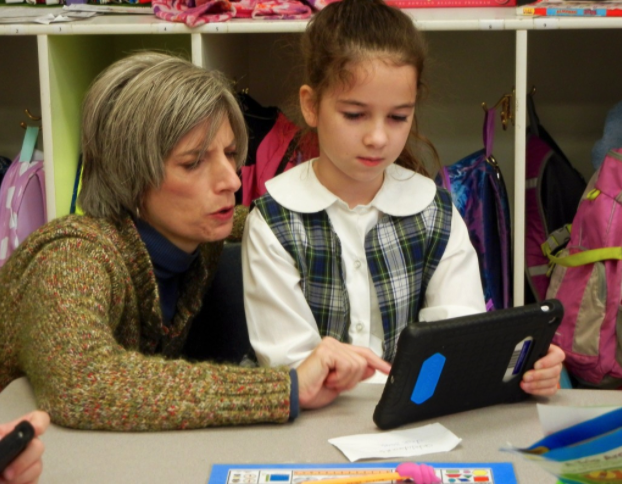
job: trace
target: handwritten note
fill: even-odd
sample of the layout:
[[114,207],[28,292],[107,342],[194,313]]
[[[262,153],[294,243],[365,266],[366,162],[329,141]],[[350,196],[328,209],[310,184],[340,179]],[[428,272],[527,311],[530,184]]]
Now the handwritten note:
[[336,447],[352,462],[367,458],[387,458],[417,456],[427,454],[450,451],[458,445],[462,440],[438,422],[421,427],[405,430],[368,434],[360,434],[329,439],[329,443]]

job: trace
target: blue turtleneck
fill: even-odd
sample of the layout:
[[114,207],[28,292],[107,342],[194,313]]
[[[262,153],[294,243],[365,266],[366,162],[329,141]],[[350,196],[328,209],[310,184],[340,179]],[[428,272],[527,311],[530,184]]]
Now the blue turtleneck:
[[[145,244],[153,265],[156,279],[158,285],[162,315],[165,324],[170,325],[175,314],[177,302],[179,295],[179,287],[184,275],[198,255],[198,249],[189,254],[176,246],[145,221],[141,219],[136,219],[136,226],[140,236]],[[290,420],[294,420],[299,415],[298,380],[296,369],[290,369],[290,376],[291,383],[290,390]]]
[[165,324],[170,325],[176,312],[176,307],[179,295],[179,287],[184,275],[198,255],[198,249],[189,254],[177,247],[144,220],[138,218],[136,225],[139,235],[145,244],[153,264],[159,292],[162,315]]

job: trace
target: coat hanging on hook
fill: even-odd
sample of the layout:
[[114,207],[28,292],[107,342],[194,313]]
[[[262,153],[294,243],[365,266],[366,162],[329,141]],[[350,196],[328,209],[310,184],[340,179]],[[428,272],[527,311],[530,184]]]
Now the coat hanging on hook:
[[570,233],[567,227],[572,221],[586,185],[585,179],[573,166],[562,150],[540,122],[535,105],[535,86],[527,96],[527,111],[529,123],[526,142],[525,221],[525,302],[530,303],[544,300],[550,280],[550,272],[549,261],[542,249],[544,243],[553,254],[562,249],[570,238]]

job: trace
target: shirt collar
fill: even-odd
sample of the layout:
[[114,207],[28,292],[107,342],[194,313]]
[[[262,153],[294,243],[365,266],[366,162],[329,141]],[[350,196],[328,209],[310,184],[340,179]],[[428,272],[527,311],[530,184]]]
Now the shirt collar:
[[[406,216],[419,213],[431,203],[436,193],[436,185],[433,180],[397,165],[393,164],[386,168],[383,184],[370,204],[382,212],[394,216]],[[315,174],[311,164],[316,160],[309,160],[266,182],[266,189],[277,202],[287,209],[301,213],[314,213],[324,210],[340,199],[322,185]]]
[[170,277],[185,273],[190,267],[194,260],[198,257],[199,251],[198,249],[189,254],[176,246],[146,221],[140,218],[136,220],[136,227],[146,247],[152,261],[157,278]]

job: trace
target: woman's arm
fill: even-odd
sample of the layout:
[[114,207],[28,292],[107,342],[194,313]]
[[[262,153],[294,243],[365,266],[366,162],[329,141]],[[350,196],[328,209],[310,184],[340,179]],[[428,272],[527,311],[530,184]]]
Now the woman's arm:
[[259,211],[255,209],[248,216],[242,244],[242,259],[246,316],[250,340],[261,366],[288,365],[295,368],[319,345],[321,340],[314,317],[301,289],[299,272],[292,257],[286,252],[264,220]]
[[[148,321],[139,321],[137,306],[145,303],[130,289],[129,275],[110,249],[106,249],[99,243],[76,238],[50,243],[39,252],[18,282],[20,303],[10,317],[16,330],[16,344],[20,365],[33,386],[39,407],[48,411],[53,422],[70,427],[92,429],[135,430],[164,430],[259,422],[283,422],[288,420],[290,408],[290,378],[288,369],[252,369],[167,359],[161,356],[141,354],[141,344],[147,337]],[[146,319],[160,317],[156,311]]]

